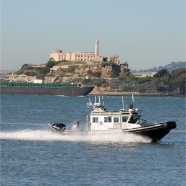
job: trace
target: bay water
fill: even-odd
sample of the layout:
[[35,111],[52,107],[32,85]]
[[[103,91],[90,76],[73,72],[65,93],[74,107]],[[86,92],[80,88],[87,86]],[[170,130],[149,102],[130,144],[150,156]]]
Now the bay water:
[[[177,128],[173,130],[159,142],[154,144],[143,138],[135,135],[124,134],[116,135],[66,136],[53,133],[47,124],[55,122],[63,122],[69,127],[78,120],[81,126],[86,128],[86,116],[92,109],[86,107],[89,97],[93,103],[95,98],[93,96],[83,97],[42,96],[7,95],[1,95],[1,110],[0,141],[1,145],[0,152],[0,185],[49,185],[124,185],[129,186],[156,185],[182,186],[186,185],[186,154],[185,150],[186,146],[185,117],[185,98],[167,97],[135,97],[134,105],[142,110],[142,118],[153,122],[170,121],[174,120],[177,124]],[[104,98],[104,103],[107,110],[117,110],[122,108],[122,101],[121,97],[109,96]],[[124,99],[124,107],[128,108],[132,101],[127,95]]]

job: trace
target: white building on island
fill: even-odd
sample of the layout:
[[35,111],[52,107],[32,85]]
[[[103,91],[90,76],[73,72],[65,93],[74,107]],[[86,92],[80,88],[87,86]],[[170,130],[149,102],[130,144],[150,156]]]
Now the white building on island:
[[77,52],[67,53],[63,53],[62,50],[57,49],[53,50],[51,54],[50,53],[50,58],[52,58],[56,61],[65,61],[63,60],[70,61],[78,61],[95,62],[102,62],[103,60],[103,53],[100,53],[99,50],[99,42],[100,41],[96,40],[95,47],[95,52]]

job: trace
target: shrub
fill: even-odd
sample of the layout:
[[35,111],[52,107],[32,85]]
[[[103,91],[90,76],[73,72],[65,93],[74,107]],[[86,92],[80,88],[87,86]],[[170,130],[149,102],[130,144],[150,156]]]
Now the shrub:
[[36,76],[38,74],[32,71],[28,72],[30,71],[26,72],[25,71],[25,75],[30,76]]
[[67,71],[71,73],[73,73],[75,70],[77,66],[76,66],[70,65],[72,66],[69,66]]
[[108,86],[108,84],[109,84],[107,80],[103,79],[95,79],[93,82],[94,85],[99,87],[103,86],[104,87]]
[[86,85],[90,85],[92,81],[90,80],[92,79],[84,79],[82,82],[82,84]]
[[21,68],[23,68],[29,66],[28,64],[24,64]]
[[93,72],[91,75],[95,77],[99,77],[98,78],[101,76],[101,72],[97,71],[99,72]]
[[52,68],[54,65],[55,64],[54,61],[48,61],[48,63],[46,65],[47,68]]
[[159,71],[152,77],[156,78],[165,77],[169,77],[169,73],[168,70],[164,69],[163,69]]

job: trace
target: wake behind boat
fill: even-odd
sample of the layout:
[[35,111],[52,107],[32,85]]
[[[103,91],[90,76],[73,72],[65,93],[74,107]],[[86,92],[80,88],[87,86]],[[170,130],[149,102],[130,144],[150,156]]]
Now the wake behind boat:
[[123,108],[118,111],[109,111],[104,107],[104,103],[101,104],[100,100],[100,96],[98,102],[96,102],[96,98],[94,104],[91,103],[90,98],[88,104],[87,102],[87,106],[92,106],[94,110],[87,115],[86,124],[86,130],[81,129],[79,126],[79,122],[76,123],[78,124],[73,125],[71,129],[67,128],[65,124],[61,123],[59,123],[49,124],[50,128],[55,132],[65,135],[70,135],[79,132],[77,133],[86,134],[104,134],[123,133],[124,136],[127,133],[131,133],[142,136],[148,139],[152,142],[156,142],[160,140],[166,135],[173,129],[176,128],[176,122],[174,121],[166,121],[154,124],[151,123],[146,120],[141,120],[141,113],[139,109],[135,109],[134,106],[134,99],[132,95],[132,102],[133,102],[128,110],[125,110],[124,107],[123,96],[122,98]]

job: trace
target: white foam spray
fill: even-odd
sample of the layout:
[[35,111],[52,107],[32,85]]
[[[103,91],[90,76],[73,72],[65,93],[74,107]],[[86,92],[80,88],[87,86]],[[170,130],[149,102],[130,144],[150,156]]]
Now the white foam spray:
[[26,129],[24,130],[0,132],[0,139],[15,140],[23,140],[32,141],[30,140],[39,141],[70,141],[75,142],[73,141],[92,142],[106,142],[133,143],[148,143],[151,141],[138,135],[128,133],[108,134],[94,134],[90,135],[86,134],[81,135],[79,134],[67,135],[63,135],[49,131],[50,130],[36,130]]

